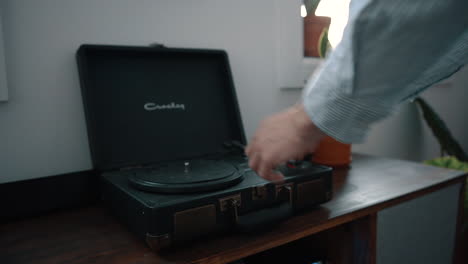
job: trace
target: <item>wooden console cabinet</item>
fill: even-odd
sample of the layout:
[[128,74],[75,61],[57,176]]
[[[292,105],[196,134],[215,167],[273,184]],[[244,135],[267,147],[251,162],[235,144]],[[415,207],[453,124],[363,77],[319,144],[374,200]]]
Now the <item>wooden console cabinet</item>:
[[4,264],[37,263],[195,263],[226,263],[244,258],[282,246],[294,246],[312,254],[320,253],[331,263],[376,263],[380,264],[395,263],[454,263],[457,255],[457,242],[460,238],[466,176],[462,172],[438,168],[411,162],[354,154],[351,168],[334,170],[334,199],[312,211],[293,217],[270,231],[259,234],[238,234],[200,241],[186,247],[162,254],[157,254],[153,252],[98,205],[91,207],[55,213],[8,224],[0,225],[0,262]]

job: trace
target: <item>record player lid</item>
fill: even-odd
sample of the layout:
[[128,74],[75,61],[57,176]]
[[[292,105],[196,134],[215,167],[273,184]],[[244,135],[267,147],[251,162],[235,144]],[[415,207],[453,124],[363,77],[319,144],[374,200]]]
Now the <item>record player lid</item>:
[[77,57],[90,146],[94,167],[100,170],[105,170],[164,161],[184,159],[216,153],[222,150],[224,142],[234,140],[245,143],[245,138],[227,55],[223,50],[185,49],[96,45],[82,45],[77,53]]

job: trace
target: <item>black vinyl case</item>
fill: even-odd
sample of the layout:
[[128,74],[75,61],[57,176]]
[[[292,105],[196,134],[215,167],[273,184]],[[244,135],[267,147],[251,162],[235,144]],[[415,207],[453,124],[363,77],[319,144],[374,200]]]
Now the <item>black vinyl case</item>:
[[[102,180],[102,194],[104,202],[118,218],[132,231],[147,242],[150,247],[156,250],[233,230],[244,231],[269,227],[301,210],[312,208],[332,198],[331,168],[316,165],[299,168],[280,184],[268,182],[249,169],[242,151],[226,150],[226,142],[246,143],[243,127],[227,54],[221,50],[167,48],[162,46],[152,47],[141,47],[98,45],[82,45],[77,52],[77,58],[92,161]],[[239,183],[227,188],[214,191],[183,194],[166,194],[146,192],[132,187],[129,183],[128,176],[136,168],[172,162],[181,162],[207,158],[220,159],[236,166],[244,179]]]

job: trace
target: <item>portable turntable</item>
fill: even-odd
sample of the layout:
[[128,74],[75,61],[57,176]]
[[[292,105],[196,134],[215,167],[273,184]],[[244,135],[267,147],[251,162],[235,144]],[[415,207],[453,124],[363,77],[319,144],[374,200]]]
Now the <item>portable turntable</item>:
[[242,147],[246,142],[227,55],[223,50],[178,49],[161,47],[132,47],[97,45],[82,45],[77,52],[77,57],[93,167],[101,174],[103,199],[117,217],[131,230],[146,241],[150,247],[156,250],[231,230],[247,231],[260,228],[267,228],[301,210],[314,207],[331,199],[332,193],[331,169],[308,162],[291,162],[278,168],[285,176],[284,182],[277,184],[264,180],[249,168]]

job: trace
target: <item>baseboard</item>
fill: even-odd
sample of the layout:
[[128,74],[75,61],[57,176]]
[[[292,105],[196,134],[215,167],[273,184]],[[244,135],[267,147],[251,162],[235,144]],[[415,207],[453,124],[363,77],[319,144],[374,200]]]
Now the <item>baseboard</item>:
[[90,170],[34,179],[0,184],[0,222],[10,221],[42,214],[56,210],[84,206],[96,202],[99,196],[99,181],[95,172]]

